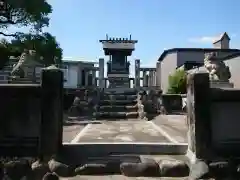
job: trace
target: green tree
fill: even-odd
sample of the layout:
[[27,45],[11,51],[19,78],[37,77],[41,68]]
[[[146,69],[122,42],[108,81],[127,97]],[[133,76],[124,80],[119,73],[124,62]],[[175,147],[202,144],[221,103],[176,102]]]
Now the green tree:
[[168,80],[168,93],[171,94],[185,94],[186,92],[186,87],[187,75],[184,69],[180,69],[176,70],[173,74],[169,75]]
[[[35,49],[38,55],[43,57],[44,61],[40,62],[46,65],[53,64],[57,63],[57,64],[61,63],[62,55],[62,50],[56,40],[56,38],[49,33],[41,33],[42,28],[49,25],[49,15],[52,11],[52,6],[45,0],[5,0],[3,5],[1,5],[1,9],[6,9],[0,12],[0,35],[7,36],[11,36],[14,38],[9,42],[3,38],[0,42],[0,59],[1,57],[0,65],[0,69],[6,64],[10,56],[18,56],[22,53],[24,49]],[[18,32],[11,34],[4,33],[10,26],[21,27],[27,26],[34,30],[35,34],[26,34]]]
[[[49,19],[48,15],[52,12],[52,8],[50,4],[45,0],[1,0],[1,2],[5,2],[1,5],[0,22],[0,29],[4,29],[6,30],[9,26],[13,25],[18,27],[29,26],[38,31],[41,31],[42,28],[49,25]],[[11,34],[7,34],[1,31],[0,34],[6,36],[16,36],[19,34],[17,33]]]

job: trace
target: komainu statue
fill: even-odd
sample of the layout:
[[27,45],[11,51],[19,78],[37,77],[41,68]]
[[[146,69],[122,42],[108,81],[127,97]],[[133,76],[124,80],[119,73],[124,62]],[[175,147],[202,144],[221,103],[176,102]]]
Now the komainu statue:
[[36,51],[34,50],[27,50],[25,49],[21,55],[18,62],[14,65],[12,70],[11,72],[11,76],[14,77],[19,77],[23,78],[29,74],[34,73],[34,68],[36,65],[37,64],[36,59]]
[[211,81],[221,81],[228,82],[231,77],[231,73],[228,66],[226,66],[224,62],[219,58],[215,55],[217,54],[213,52],[214,53],[210,53],[206,54],[205,53],[204,66],[208,72],[209,73],[209,77]]

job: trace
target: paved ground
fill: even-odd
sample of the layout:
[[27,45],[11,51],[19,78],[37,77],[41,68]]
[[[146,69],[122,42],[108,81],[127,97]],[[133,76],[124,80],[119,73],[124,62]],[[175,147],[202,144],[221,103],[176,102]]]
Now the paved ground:
[[162,142],[166,142],[183,143],[187,142],[186,135],[187,129],[184,115],[161,115],[150,121],[102,121],[99,123],[95,123],[93,124],[88,122],[88,119],[74,120],[67,122],[64,127],[63,138],[63,142],[70,142],[74,143],[81,142],[155,142],[153,143]]
[[[101,123],[91,124],[91,120],[89,123],[87,118],[80,120],[82,121],[74,120],[70,121],[65,124],[64,128],[63,137],[63,141],[72,143],[81,142],[157,142],[164,142],[183,143],[187,142],[186,135],[187,130],[186,123],[184,115],[161,115],[156,117],[151,121],[111,121],[109,122],[105,121],[101,121]],[[109,175],[107,176],[80,176],[64,178],[61,178],[61,180],[97,180],[100,178],[103,180],[156,180],[160,179],[159,177],[155,178],[145,177],[127,177],[120,175]],[[154,156],[150,156],[157,161],[164,158],[170,158],[172,157]],[[185,178],[160,178],[163,180],[179,180]],[[183,159],[182,155],[180,159]]]

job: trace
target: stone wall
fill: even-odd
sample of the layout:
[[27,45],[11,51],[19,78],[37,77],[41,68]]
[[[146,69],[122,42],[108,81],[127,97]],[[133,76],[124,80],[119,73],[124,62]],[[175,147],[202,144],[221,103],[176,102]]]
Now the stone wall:
[[192,165],[190,175],[193,179],[197,179],[210,176],[215,178],[221,174],[215,172],[220,172],[228,177],[234,177],[239,175],[238,168],[240,163],[238,159],[240,155],[240,144],[239,121],[238,121],[240,113],[239,109],[240,107],[240,90],[235,89],[213,88],[210,85],[208,73],[198,73],[196,74],[189,74],[187,81],[187,113],[188,135],[188,151],[187,155],[189,158]]
[[43,69],[41,84],[1,84],[0,89],[1,102],[0,105],[0,155],[17,156],[23,156],[27,154],[29,156],[37,156],[42,154],[52,154],[58,151],[62,144],[62,120],[63,102],[62,98],[63,92],[63,76],[61,71],[57,69]]

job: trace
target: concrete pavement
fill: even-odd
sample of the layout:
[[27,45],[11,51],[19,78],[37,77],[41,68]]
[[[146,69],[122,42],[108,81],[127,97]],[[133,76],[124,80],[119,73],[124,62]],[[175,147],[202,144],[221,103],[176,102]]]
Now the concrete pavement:
[[107,142],[111,143],[112,142],[132,142],[165,143],[186,143],[187,141],[186,135],[187,131],[187,128],[184,115],[159,115],[151,121],[142,121],[138,120],[132,121],[103,121],[95,123],[91,123],[92,121],[87,122],[87,118],[83,121],[73,120],[65,124],[64,128],[63,137],[63,142],[76,143]]

